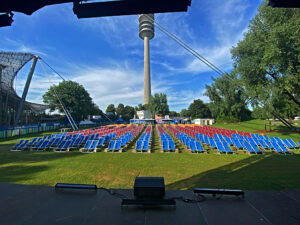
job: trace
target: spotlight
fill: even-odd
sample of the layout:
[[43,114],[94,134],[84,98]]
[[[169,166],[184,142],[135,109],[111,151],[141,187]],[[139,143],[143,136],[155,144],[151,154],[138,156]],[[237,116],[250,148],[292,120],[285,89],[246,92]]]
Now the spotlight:
[[77,184],[72,184],[62,183],[58,183],[55,185],[55,189],[95,189],[96,191],[97,187],[96,185]]
[[199,194],[212,194],[212,196],[221,195],[229,195],[242,196],[243,199],[244,197],[244,191],[242,190],[223,189],[216,189],[200,188],[195,188],[194,191],[194,193]]
[[125,0],[111,1],[107,1],[88,3],[80,3],[83,2],[78,0],[74,2],[73,12],[74,11],[78,18],[102,17],[111,16],[129,15],[140,14],[164,13],[167,12],[186,12],[191,4],[191,0],[171,0],[173,1],[167,0]]

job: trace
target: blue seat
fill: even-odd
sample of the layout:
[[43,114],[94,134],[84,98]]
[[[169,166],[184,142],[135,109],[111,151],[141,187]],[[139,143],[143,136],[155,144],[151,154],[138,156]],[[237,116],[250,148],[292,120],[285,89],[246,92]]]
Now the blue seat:
[[294,147],[292,148],[300,148],[300,142],[298,142],[298,147],[295,142],[290,138],[289,140],[288,138],[289,143]]
[[34,151],[43,151],[47,149],[48,148],[49,140],[50,139],[45,139],[44,141],[40,141],[42,142],[37,146],[32,148],[31,150]]
[[169,151],[169,145],[167,141],[163,141],[163,151]]
[[264,141],[269,149],[272,149],[270,150],[274,149],[274,147],[271,142],[268,142],[270,141],[265,139],[265,141]]
[[225,149],[222,143],[218,141],[216,141],[216,144],[217,148],[216,148],[218,153],[226,153]]
[[35,143],[31,148],[31,150],[35,151],[36,150],[40,148],[42,147],[40,146],[42,146],[45,139],[41,139]]
[[251,154],[256,154],[256,153],[252,148],[248,142],[244,142],[244,145],[247,152]]
[[267,149],[268,148],[265,143],[263,139],[262,139],[258,140],[258,141],[260,145],[263,149]]
[[227,142],[223,142],[223,144],[226,154],[233,154],[234,153],[229,147],[228,143]]
[[209,137],[209,143],[212,149],[213,148],[217,148],[217,146],[214,139],[212,138],[214,137]]
[[169,142],[169,150],[171,151],[175,151],[175,144],[173,140],[172,140],[170,141]]
[[197,141],[198,142],[194,142],[196,143],[197,153],[202,153],[206,152],[203,148],[201,144],[201,142]]
[[112,140],[109,145],[108,150],[109,150],[113,151],[115,148],[116,141],[114,140]]
[[29,142],[29,140],[22,139],[21,141],[20,139],[20,142],[14,145],[11,149],[11,151],[22,151],[18,149],[20,148],[20,147],[24,145],[26,146]]
[[290,149],[291,148],[295,148],[289,143],[290,142],[286,139],[281,140],[283,141],[284,145]]
[[57,149],[58,152],[58,150],[62,152],[63,151],[69,151],[70,148],[72,144],[72,140],[69,140],[67,141],[66,142],[61,148]]
[[284,153],[286,152],[283,152],[279,146],[278,145],[278,144],[273,142],[272,144],[274,148],[273,152],[280,153],[286,154]]
[[142,146],[143,148],[142,144],[143,146],[143,141],[139,140],[138,142],[137,140],[136,150],[138,151],[142,151]]
[[122,151],[122,150],[121,146],[122,148],[122,144],[121,140],[117,140],[119,141],[116,141],[115,147],[113,151],[114,152],[115,151],[119,151],[117,152]]
[[191,142],[190,145],[190,149],[192,153],[194,153],[198,152],[196,148],[196,146],[195,142]]
[[80,152],[85,151],[86,151],[91,148],[92,142],[92,140],[87,140],[87,141],[84,146],[84,147],[79,150]]
[[103,137],[101,137],[99,141],[98,146],[104,146],[105,138]]
[[204,135],[204,140],[205,144],[210,145],[209,139],[207,135]]
[[258,154],[262,154],[263,152],[257,148],[256,144],[254,142],[252,143],[251,141],[250,145],[257,155]]
[[56,152],[60,152],[60,149],[62,149],[68,140],[62,140],[57,147],[55,147],[52,149]]
[[144,141],[143,145],[143,149],[141,150],[145,151],[148,151],[149,147],[149,141],[147,140],[145,141]]
[[278,142],[278,146],[279,146],[283,153],[288,154],[293,154],[293,152],[288,150],[289,149],[286,149],[284,145],[280,142]]
[[239,149],[243,149],[244,148],[238,139],[234,138],[233,137],[233,142],[236,148]]

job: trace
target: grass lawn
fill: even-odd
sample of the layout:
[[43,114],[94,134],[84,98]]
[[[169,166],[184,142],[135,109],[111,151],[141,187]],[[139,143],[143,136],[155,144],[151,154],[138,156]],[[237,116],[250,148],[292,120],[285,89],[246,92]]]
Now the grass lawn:
[[[247,190],[269,190],[292,189],[300,189],[300,154],[295,154],[294,156],[269,154],[256,156],[250,156],[240,152],[236,155],[218,155],[214,153],[204,155],[198,154],[189,154],[177,143],[180,150],[180,154],[170,153],[160,153],[158,139],[155,131],[152,146],[152,154],[131,153],[132,146],[124,153],[108,153],[100,152],[93,154],[82,154],[78,152],[57,153],[51,152],[10,152],[9,149],[20,138],[13,138],[0,142],[0,182],[7,182],[24,184],[45,185],[53,185],[58,182],[76,183],[97,184],[98,187],[115,188],[132,188],[136,176],[161,176],[165,177],[167,189],[192,189],[196,187],[227,188],[239,188]],[[295,140],[300,141],[300,134],[292,135]],[[289,134],[282,134],[288,136]]]

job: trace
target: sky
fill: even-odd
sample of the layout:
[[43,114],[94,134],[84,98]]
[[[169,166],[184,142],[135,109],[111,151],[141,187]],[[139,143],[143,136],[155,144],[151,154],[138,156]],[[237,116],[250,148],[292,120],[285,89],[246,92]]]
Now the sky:
[[[101,18],[77,19],[72,10],[72,4],[63,4],[61,5],[47,6],[36,12],[31,16],[15,13],[13,26],[0,28],[0,51],[7,51],[30,52],[39,56],[66,79],[78,82],[88,91],[96,104],[104,111],[108,105],[112,103],[116,106],[120,103],[133,106],[143,103],[143,42],[138,35],[138,15]],[[230,72],[233,68],[230,49],[236,45],[248,28],[249,20],[254,17],[257,12],[257,8],[263,0],[193,0],[188,12],[157,14],[155,16],[156,21],[178,37],[207,59],[224,71]],[[194,99],[200,99],[209,103],[209,99],[205,94],[205,86],[212,84],[212,78],[217,78],[219,75],[201,62],[158,29],[155,29],[155,38],[150,41],[150,53],[152,94],[157,93],[166,93],[170,109],[179,112],[184,108],[187,108]],[[47,91],[51,84],[57,84],[63,80],[46,66],[44,71],[42,66],[38,62],[27,97],[28,101],[42,103],[42,95]],[[19,73],[14,83],[17,93],[21,95],[30,66],[29,62]]]

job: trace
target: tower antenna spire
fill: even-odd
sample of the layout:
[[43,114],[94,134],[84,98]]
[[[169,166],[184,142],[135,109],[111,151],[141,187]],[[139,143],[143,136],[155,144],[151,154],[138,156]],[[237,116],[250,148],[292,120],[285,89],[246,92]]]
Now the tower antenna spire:
[[154,14],[142,14],[140,15],[139,16],[139,36],[143,41],[144,39],[144,105],[149,103],[149,101],[151,97],[151,86],[150,65],[150,55],[149,42],[154,36]]

